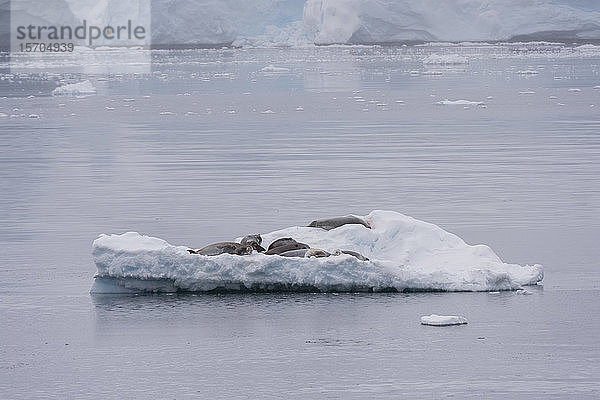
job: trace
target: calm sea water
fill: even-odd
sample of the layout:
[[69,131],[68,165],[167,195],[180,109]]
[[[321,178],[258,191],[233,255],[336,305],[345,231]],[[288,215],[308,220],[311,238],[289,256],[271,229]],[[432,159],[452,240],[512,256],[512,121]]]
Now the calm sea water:
[[[388,397],[593,398],[600,396],[600,320],[600,269],[597,242],[600,233],[600,48],[520,44],[500,46],[353,47],[349,48],[153,51],[151,73],[130,64],[122,71],[102,71],[119,57],[108,54],[100,64],[65,68],[64,59],[51,63],[31,62],[14,75],[0,64],[0,356],[0,398],[358,398]],[[350,213],[365,214],[374,209],[391,209],[437,224],[473,243],[488,243],[506,262],[544,264],[545,286],[532,288],[533,295],[473,293],[419,294],[308,294],[161,296],[89,296],[94,271],[90,243],[101,233],[136,231],[194,247],[247,234],[307,223],[315,218]],[[466,326],[437,329],[418,325],[421,314],[464,314],[471,322]],[[95,96],[52,97],[56,84],[87,79],[98,89]],[[468,63],[432,66],[423,62],[430,54],[463,56]],[[444,99],[480,102],[484,105],[438,105]]]

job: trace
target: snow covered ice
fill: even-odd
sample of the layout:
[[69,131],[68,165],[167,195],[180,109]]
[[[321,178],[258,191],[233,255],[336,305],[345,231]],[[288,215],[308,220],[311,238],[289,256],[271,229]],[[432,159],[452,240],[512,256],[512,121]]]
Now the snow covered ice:
[[367,256],[371,261],[361,261],[349,255],[334,256],[320,259],[272,256],[256,253],[246,256],[223,254],[211,257],[189,254],[187,246],[174,246],[161,239],[130,232],[120,235],[102,235],[93,242],[93,256],[98,271],[92,293],[110,293],[126,291],[193,291],[234,290],[351,291],[382,291],[386,290],[409,291],[429,290],[446,291],[475,291],[514,290],[542,281],[544,269],[539,265],[525,266],[505,263],[486,245],[468,245],[460,238],[434,225],[391,211],[374,211],[364,217],[372,229],[359,225],[347,225],[328,231],[319,228],[293,227],[263,234],[263,243],[270,243],[277,238],[291,237],[310,246],[332,252],[336,249],[352,250]]

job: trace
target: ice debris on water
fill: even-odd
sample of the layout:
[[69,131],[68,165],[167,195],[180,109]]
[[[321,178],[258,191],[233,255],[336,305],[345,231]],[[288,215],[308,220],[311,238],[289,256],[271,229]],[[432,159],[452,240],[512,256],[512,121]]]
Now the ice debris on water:
[[52,93],[54,96],[69,95],[81,95],[96,94],[96,89],[89,80],[86,80],[81,82],[63,85],[58,87],[54,89]]
[[421,325],[440,326],[446,326],[467,324],[468,320],[463,316],[445,316],[433,314],[421,317]]

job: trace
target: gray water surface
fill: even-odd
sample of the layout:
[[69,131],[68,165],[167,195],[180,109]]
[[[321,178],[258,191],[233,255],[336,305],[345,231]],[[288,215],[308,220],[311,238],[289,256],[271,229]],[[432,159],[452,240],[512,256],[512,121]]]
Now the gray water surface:
[[[599,305],[600,275],[597,239],[600,235],[600,50],[592,47],[577,48],[543,44],[153,51],[152,73],[98,74],[76,65],[67,74],[54,65],[31,62],[26,71],[0,73],[0,316],[0,398],[387,398],[391,397],[596,398],[600,395]],[[192,248],[246,234],[305,224],[318,217],[351,213],[364,215],[374,209],[390,209],[440,225],[472,244],[487,243],[505,262],[544,264],[544,286],[531,288],[529,297],[513,293],[189,295],[161,296],[89,296],[94,270],[90,243],[100,234],[134,230]],[[51,92],[58,85],[90,79],[98,94],[82,97],[52,97]],[[469,325],[446,328],[420,326],[419,316],[433,313],[467,316]],[[427,65],[422,62],[429,54],[459,54],[469,61],[459,65]],[[435,104],[445,99],[474,101],[484,105],[451,106]],[[270,65],[289,69],[275,73],[261,70]]]

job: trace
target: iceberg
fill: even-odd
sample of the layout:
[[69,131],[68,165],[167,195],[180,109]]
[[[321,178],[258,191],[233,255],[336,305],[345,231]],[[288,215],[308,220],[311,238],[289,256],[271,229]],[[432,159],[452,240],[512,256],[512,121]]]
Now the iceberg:
[[129,232],[122,234],[101,235],[93,243],[92,252],[97,271],[91,293],[161,292],[262,291],[302,291],[319,292],[354,291],[378,292],[385,291],[481,291],[518,290],[527,285],[535,285],[543,279],[543,267],[537,264],[524,266],[505,263],[486,245],[468,245],[459,237],[437,226],[396,212],[376,210],[363,217],[371,229],[359,224],[345,225],[328,231],[320,228],[294,226],[262,235],[264,245],[283,237],[291,237],[298,241],[333,253],[336,249],[351,250],[370,258],[365,262],[346,254],[321,258],[284,257],[259,253],[242,256],[227,254],[212,256],[190,254],[187,246],[174,246],[162,239]]

